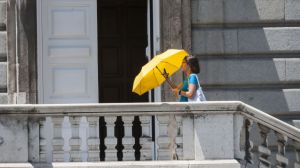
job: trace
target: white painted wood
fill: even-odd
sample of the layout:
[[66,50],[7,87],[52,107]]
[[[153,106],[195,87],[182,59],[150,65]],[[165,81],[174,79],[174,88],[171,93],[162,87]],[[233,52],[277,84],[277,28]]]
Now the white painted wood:
[[[154,55],[156,55],[160,53],[160,11],[160,4],[159,0],[152,0],[153,10],[153,16],[152,14],[153,22],[153,31],[151,36],[151,34],[150,27],[151,29],[150,20],[150,0],[148,0],[147,5],[148,3],[147,12],[147,26],[148,40],[148,44],[149,44],[146,49],[146,54],[149,61],[151,58],[151,42],[150,38],[152,35],[153,39],[153,51]],[[154,89],[154,101],[157,102],[161,102],[161,88],[160,86]],[[149,101],[151,101],[151,92],[149,92]]]
[[41,0],[38,4],[38,48],[39,70],[39,103],[98,103],[98,80],[97,49],[97,0]]

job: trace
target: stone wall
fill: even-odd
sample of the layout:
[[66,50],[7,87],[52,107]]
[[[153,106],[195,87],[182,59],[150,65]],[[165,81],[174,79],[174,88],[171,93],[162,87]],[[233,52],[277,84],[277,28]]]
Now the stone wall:
[[7,88],[7,63],[8,65],[7,58],[7,41],[6,21],[7,20],[6,13],[6,0],[0,0],[0,104],[6,104],[8,103]]
[[300,1],[296,0],[192,0],[191,4],[192,12],[192,53],[200,58],[201,69],[200,78],[208,100],[240,100],[262,110],[275,115],[290,115],[300,111],[300,65]]

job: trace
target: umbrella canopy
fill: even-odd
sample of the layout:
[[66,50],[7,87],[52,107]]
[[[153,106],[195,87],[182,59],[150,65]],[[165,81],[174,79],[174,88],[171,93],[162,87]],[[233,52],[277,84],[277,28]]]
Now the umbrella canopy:
[[139,74],[135,78],[133,86],[132,91],[140,95],[141,95],[150,90],[160,85],[170,76],[180,68],[184,57],[188,55],[187,51],[174,49],[169,49],[163,53],[156,56],[145,65],[142,68]]

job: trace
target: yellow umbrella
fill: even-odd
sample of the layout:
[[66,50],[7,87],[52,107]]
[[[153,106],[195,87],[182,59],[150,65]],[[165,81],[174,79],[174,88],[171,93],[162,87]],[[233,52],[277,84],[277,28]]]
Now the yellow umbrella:
[[163,53],[156,56],[150,61],[145,65],[142,67],[141,71],[136,77],[133,85],[132,92],[134,92],[140,95],[141,95],[150,90],[160,85],[167,79],[168,83],[173,87],[168,79],[168,76],[170,76],[180,68],[184,57],[188,55],[187,51],[174,49],[169,49]]

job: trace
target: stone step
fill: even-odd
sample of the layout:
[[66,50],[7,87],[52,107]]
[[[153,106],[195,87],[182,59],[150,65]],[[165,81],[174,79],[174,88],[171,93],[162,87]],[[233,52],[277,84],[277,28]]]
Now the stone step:
[[28,163],[0,163],[0,168],[34,168],[32,164]]
[[34,165],[34,168],[120,168],[118,167],[127,168],[191,168],[189,167],[196,168],[240,168],[240,164],[235,160],[206,160],[204,161],[132,161],[110,162],[69,162],[59,163],[57,162],[47,165],[44,164]]

